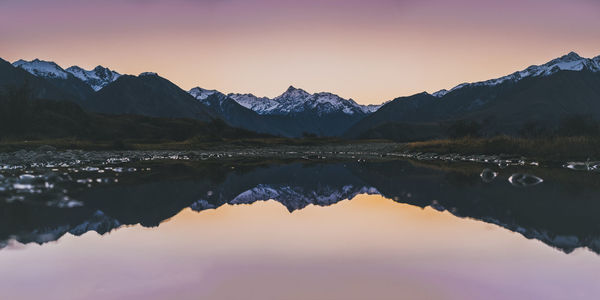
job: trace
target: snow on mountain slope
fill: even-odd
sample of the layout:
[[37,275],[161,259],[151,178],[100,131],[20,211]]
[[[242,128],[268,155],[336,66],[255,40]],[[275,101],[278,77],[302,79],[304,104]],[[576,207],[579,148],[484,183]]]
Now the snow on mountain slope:
[[36,76],[45,78],[58,79],[67,79],[70,74],[86,83],[96,91],[97,91],[118,78],[120,74],[102,66],[98,66],[92,70],[85,70],[77,66],[73,66],[65,70],[54,62],[46,61],[35,59],[31,61],[26,61],[21,59],[13,63],[13,66],[21,68]]
[[443,89],[441,90],[436,92],[432,94],[432,96],[437,97],[442,97],[446,95],[449,91],[445,89]]
[[449,91],[445,90],[441,90],[432,94],[434,96],[439,98],[444,96],[448,93],[462,88],[468,86],[495,86],[507,81],[511,81],[515,82],[528,77],[533,77],[548,76],[560,71],[580,71],[587,70],[593,72],[600,72],[600,56],[590,59],[581,57],[576,52],[570,52],[570,53],[559,58],[557,58],[543,65],[533,65],[524,70],[516,72],[506,76],[481,82],[469,83],[463,83],[453,88]]
[[105,86],[114,81],[122,75],[105,67],[99,66],[89,71],[84,69],[77,66],[73,66],[66,69],[66,71],[85,82],[96,91],[100,90]]
[[21,59],[13,63],[13,66],[21,68],[38,77],[68,79],[68,73],[54,62],[45,61],[37,59],[35,59],[32,61],[26,61]]
[[320,93],[311,94],[301,89],[291,86],[281,95],[272,99],[265,97],[258,97],[251,94],[229,94],[227,96],[233,99],[241,105],[254,111],[262,115],[284,115],[305,112],[313,112],[320,116],[340,112],[348,115],[361,114],[367,114],[375,111],[382,105],[360,105],[351,99],[347,100],[334,94],[324,92]]
[[363,112],[368,113],[373,113],[378,110],[378,109],[389,101],[387,101],[382,104],[381,104],[361,105]]
[[366,113],[366,109],[351,99],[349,100],[344,99],[334,94],[324,92],[320,93],[310,94],[304,90],[295,88],[291,85],[286,92],[272,100],[280,104],[272,111],[276,114],[282,114],[297,113],[307,111],[314,111],[319,115],[341,112],[348,115],[361,114]]
[[266,97],[258,97],[251,94],[229,94],[228,96],[236,101],[237,103],[260,114],[265,114],[271,111],[277,107],[278,103]]
[[219,92],[215,90],[209,90],[198,87],[195,87],[189,91],[189,94],[193,96],[195,98],[199,100],[204,100],[210,96]]

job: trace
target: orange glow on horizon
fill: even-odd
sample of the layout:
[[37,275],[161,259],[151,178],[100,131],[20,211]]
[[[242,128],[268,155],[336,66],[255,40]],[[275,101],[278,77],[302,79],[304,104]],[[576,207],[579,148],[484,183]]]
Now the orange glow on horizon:
[[78,65],[87,69],[102,65],[123,73],[136,75],[145,71],[154,71],[186,90],[196,86],[226,92],[252,93],[259,96],[275,97],[291,85],[313,92],[328,91],[364,104],[374,104],[424,91],[433,92],[465,82],[479,81],[502,76],[574,51],[585,57],[600,56],[600,3],[586,0],[569,1],[541,0],[477,1],[473,0],[441,1],[380,0],[367,3],[359,0],[306,1],[237,0],[221,1],[209,0],[191,1],[187,0],[142,2],[138,1],[108,1],[102,2],[63,0],[44,2],[38,0],[0,1],[0,11],[7,12],[0,20],[0,57],[10,61],[39,58],[54,61],[64,67]]

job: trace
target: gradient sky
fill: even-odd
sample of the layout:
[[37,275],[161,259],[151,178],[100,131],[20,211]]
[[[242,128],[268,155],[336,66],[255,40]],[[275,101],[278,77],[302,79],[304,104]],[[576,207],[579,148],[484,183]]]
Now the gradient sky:
[[586,57],[600,56],[600,0],[459,0],[455,1],[441,0],[332,0],[326,1],[252,0],[0,0],[0,57],[11,62],[20,58],[53,60],[64,67],[75,65],[90,69],[99,64],[126,74],[137,74],[144,71],[155,71],[187,90],[196,86],[228,92],[240,92],[272,97],[282,93],[290,84],[310,92],[329,91],[364,104],[377,103],[423,91],[433,92],[465,82],[483,80],[508,74],[533,64],[539,64],[572,51]]

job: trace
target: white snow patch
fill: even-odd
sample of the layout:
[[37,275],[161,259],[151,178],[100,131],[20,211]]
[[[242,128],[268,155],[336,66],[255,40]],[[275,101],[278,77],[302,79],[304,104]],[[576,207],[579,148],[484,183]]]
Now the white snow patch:
[[26,61],[21,59],[13,63],[13,66],[21,68],[34,75],[38,77],[68,79],[68,73],[54,62],[46,61],[35,59],[32,61]]
[[506,76],[490,80],[472,83],[463,83],[453,88],[449,91],[441,90],[433,94],[433,96],[442,97],[448,93],[468,86],[495,86],[508,81],[516,82],[529,77],[537,77],[548,76],[560,71],[579,71],[588,70],[594,72],[600,72],[600,56],[593,58],[594,59],[583,58],[574,52],[568,54],[542,65],[533,65],[524,70],[516,72]]
[[89,71],[77,66],[73,66],[66,69],[66,71],[88,84],[93,90],[97,91],[119,78],[122,75],[105,67],[99,66]]

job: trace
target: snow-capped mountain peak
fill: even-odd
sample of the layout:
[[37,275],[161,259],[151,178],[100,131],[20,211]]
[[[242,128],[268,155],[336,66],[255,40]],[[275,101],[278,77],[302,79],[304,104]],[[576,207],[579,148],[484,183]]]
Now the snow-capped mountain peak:
[[[231,93],[226,96],[236,101],[237,103],[262,115],[283,115],[307,112],[311,112],[320,116],[335,113],[341,113],[349,115],[360,114],[367,114],[375,111],[382,105],[360,105],[351,99],[345,99],[331,93],[324,92],[311,94],[302,89],[291,86],[282,94],[272,99],[265,97],[258,97],[252,94],[241,94]],[[219,92],[215,90],[208,90],[200,88],[194,88],[188,92],[197,99],[202,100],[211,95]]]
[[542,65],[533,65],[521,71],[516,72],[506,76],[481,82],[469,83],[463,83],[453,88],[449,91],[441,90],[432,94],[433,96],[442,97],[448,93],[468,86],[495,86],[508,81],[516,82],[528,77],[537,77],[548,76],[560,71],[583,71],[600,72],[600,55],[592,59],[584,58],[574,52],[571,52],[567,54],[552,60]]
[[379,109],[379,108],[385,104],[385,103],[383,104],[377,104],[363,105],[361,106],[363,111],[363,112],[368,113],[373,113]]
[[281,95],[276,98],[277,99],[285,99],[304,100],[311,95],[310,94],[304,90],[302,89],[295,88],[294,86],[289,86],[289,88]]
[[361,106],[351,99],[346,99],[334,94],[326,92],[311,94],[302,89],[291,86],[282,94],[272,100],[278,104],[272,110],[272,114],[280,114],[299,113],[307,111],[312,111],[319,115],[329,114],[339,112],[349,115],[368,113],[379,107],[373,106]]
[[570,61],[582,60],[583,59],[580,55],[573,51],[572,51],[567,54],[555,60]]
[[440,98],[441,97],[445,96],[449,91],[445,89],[441,89],[443,90],[440,90],[432,94],[432,96]]
[[252,94],[238,94],[233,93],[226,95],[236,101],[237,103],[262,115],[267,114],[273,111],[277,107],[279,103],[269,98],[265,97],[258,97]]
[[158,73],[154,72],[143,72],[141,73],[140,73],[138,77],[150,76],[154,76],[158,77],[159,76]]
[[54,79],[67,79],[71,75],[81,80],[97,91],[118,78],[118,77],[122,75],[109,69],[99,66],[89,71],[77,66],[70,67],[65,70],[54,62],[35,59],[31,61],[21,60],[13,62],[13,66],[21,68],[38,77]]
[[39,77],[48,78],[57,78],[64,79],[68,78],[68,73],[58,65],[53,62],[36,59],[29,61],[21,60],[13,62],[13,66],[21,68],[34,75]]
[[73,66],[66,69],[66,71],[70,73],[74,76],[78,78],[86,83],[96,91],[101,89],[121,76],[122,75],[105,67],[99,66],[95,67],[94,69],[89,71],[77,66]]
[[214,94],[220,93],[216,90],[209,90],[198,87],[197,87],[190,89],[189,94],[191,95],[195,98],[199,100],[204,100],[210,96]]

